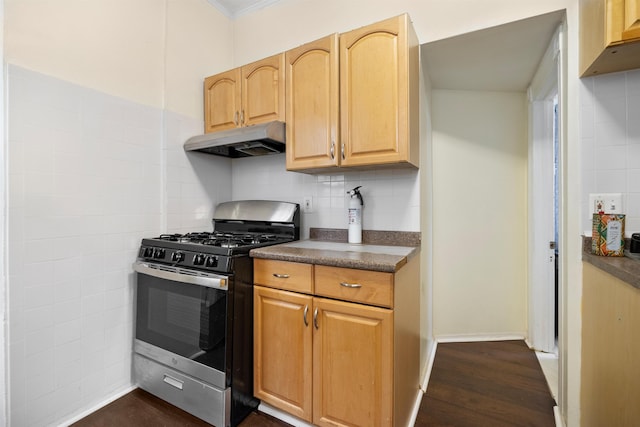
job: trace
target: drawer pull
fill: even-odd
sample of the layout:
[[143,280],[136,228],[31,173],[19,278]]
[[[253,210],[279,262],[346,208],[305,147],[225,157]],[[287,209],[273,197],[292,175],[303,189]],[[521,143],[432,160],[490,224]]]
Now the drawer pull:
[[287,274],[283,274],[273,273],[273,276],[277,278],[283,278],[285,279],[291,277]]
[[308,304],[307,306],[306,304],[304,309],[303,316],[303,320],[306,328],[307,326],[308,328],[308,323],[307,316],[309,308]]
[[361,288],[362,286],[361,284],[357,283],[351,283],[341,282],[340,285],[347,288]]
[[166,383],[178,389],[182,390],[183,388],[183,381],[177,379],[165,374],[163,380]]

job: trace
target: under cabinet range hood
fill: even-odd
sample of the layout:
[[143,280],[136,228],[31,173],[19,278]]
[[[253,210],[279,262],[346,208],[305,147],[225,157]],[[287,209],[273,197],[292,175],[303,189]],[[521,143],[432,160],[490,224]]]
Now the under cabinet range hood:
[[254,156],[281,153],[285,151],[285,123],[280,121],[274,121],[266,123],[238,128],[195,136],[190,138],[184,143],[184,151],[198,151],[221,156],[233,158]]

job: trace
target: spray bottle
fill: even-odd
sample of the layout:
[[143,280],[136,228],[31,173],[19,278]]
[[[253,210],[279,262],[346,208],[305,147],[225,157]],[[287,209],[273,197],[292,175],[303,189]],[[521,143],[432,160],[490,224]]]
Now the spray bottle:
[[358,186],[346,193],[350,195],[348,210],[348,243],[358,244],[362,243],[362,219],[363,199],[359,189],[362,186]]

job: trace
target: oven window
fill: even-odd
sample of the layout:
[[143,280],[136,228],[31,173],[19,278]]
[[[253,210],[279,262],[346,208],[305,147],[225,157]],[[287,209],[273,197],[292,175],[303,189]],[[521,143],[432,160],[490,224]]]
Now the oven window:
[[156,278],[138,273],[138,285],[136,327],[136,338],[166,350],[219,370],[224,371],[226,319],[227,307],[227,292],[211,288]]

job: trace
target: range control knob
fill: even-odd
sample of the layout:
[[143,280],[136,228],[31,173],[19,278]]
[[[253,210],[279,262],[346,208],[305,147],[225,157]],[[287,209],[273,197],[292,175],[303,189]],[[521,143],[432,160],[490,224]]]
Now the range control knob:
[[203,265],[205,262],[205,255],[203,254],[196,254],[195,256],[194,254],[193,263],[195,265]]
[[153,248],[149,247],[144,247],[141,252],[142,252],[141,255],[143,258],[149,258],[153,257]]
[[161,248],[155,248],[153,254],[153,258],[158,259],[163,259],[165,256],[165,249]]
[[171,258],[173,262],[180,262],[184,260],[185,256],[183,252],[177,251],[172,254]]
[[208,267],[216,267],[218,264],[218,257],[216,256],[209,256],[208,258],[207,256],[206,265]]

